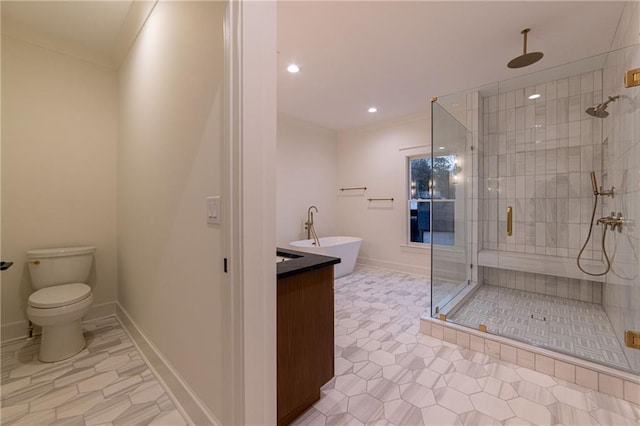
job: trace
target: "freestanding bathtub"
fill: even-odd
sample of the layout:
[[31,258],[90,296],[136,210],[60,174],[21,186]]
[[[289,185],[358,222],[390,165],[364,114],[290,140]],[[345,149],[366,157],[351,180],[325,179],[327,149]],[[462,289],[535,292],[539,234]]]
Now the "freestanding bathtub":
[[320,247],[313,245],[313,239],[303,240],[291,242],[290,245],[293,249],[305,252],[341,258],[341,263],[335,265],[335,279],[352,273],[357,259],[362,240],[361,238],[344,236],[336,236],[334,237],[327,237],[319,238]]

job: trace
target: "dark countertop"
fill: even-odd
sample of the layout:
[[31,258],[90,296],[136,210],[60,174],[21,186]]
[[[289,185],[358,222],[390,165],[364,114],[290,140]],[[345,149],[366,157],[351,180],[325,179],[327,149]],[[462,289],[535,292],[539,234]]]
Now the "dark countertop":
[[289,258],[291,259],[283,262],[277,262],[277,278],[284,278],[308,271],[325,267],[341,263],[341,259],[339,258],[320,255],[310,253],[291,250],[287,249],[277,248],[276,255]]

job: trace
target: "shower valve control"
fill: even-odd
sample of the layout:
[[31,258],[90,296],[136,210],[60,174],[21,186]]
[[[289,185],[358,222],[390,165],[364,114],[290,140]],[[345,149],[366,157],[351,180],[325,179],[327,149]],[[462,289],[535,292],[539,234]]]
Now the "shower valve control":
[[623,216],[621,212],[616,213],[612,211],[610,216],[599,218],[596,224],[602,224],[606,227],[609,226],[611,231],[618,230],[618,232],[622,232],[622,227],[625,221]]

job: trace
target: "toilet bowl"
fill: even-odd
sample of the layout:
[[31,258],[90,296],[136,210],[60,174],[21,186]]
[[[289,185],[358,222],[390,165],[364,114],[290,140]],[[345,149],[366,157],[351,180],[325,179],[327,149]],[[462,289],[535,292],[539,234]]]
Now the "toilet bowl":
[[33,288],[36,290],[28,298],[26,315],[33,323],[42,327],[42,333],[39,356],[41,362],[55,362],[75,355],[85,347],[86,343],[82,330],[81,320],[88,312],[93,301],[92,287],[79,280],[87,281],[93,259],[94,247],[72,247],[74,248],[31,250],[27,252]]

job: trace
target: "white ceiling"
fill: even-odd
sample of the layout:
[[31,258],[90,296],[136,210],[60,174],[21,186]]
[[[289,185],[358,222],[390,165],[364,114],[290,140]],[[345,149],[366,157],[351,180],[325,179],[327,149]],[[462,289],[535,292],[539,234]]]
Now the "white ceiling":
[[[351,128],[427,110],[430,98],[526,74],[602,53],[609,49],[624,3],[612,1],[543,1],[489,2],[479,1],[412,2],[396,1],[279,1],[278,6],[278,112],[334,130]],[[53,38],[111,54],[133,0],[117,1],[2,1],[2,20],[39,31]],[[528,51],[543,51],[545,56],[540,62],[520,70],[509,70],[505,63],[522,53],[522,37],[519,31],[530,26]],[[303,70],[295,76],[284,71],[289,62],[299,63]],[[380,110],[375,114],[368,113],[367,108],[374,105]]]
[[2,22],[8,22],[46,34],[57,40],[95,50],[109,55],[113,50],[127,15],[132,4],[132,0],[120,0],[116,1],[2,1]]
[[[444,2],[412,2],[396,1],[374,2],[292,2],[278,3],[278,109],[281,113],[334,130],[351,128],[427,110],[431,98],[526,74],[606,52],[610,47],[624,4],[616,1]],[[528,51],[542,51],[545,56],[540,62],[519,70],[508,69],[505,63],[522,53],[522,28],[531,28],[528,39]],[[289,62],[297,62],[303,70],[295,76],[284,71]],[[380,110],[373,115],[366,111],[372,104]]]

